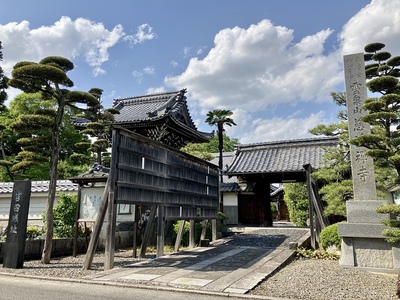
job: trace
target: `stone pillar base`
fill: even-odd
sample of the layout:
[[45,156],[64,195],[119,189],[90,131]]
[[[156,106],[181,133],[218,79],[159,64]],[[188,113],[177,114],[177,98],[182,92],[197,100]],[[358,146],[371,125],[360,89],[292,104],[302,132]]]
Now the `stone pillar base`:
[[400,270],[400,250],[399,245],[386,242],[382,234],[385,227],[382,223],[382,219],[389,219],[389,215],[376,213],[376,208],[384,204],[384,201],[370,200],[364,201],[347,201],[347,223],[338,223],[338,234],[343,238],[341,249],[340,265],[344,267],[353,267],[387,271],[393,270],[397,272]]

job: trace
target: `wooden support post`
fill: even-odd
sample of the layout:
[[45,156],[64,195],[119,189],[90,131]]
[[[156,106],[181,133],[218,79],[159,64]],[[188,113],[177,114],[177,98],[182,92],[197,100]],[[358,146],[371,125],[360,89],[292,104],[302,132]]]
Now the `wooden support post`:
[[205,239],[206,237],[208,226],[209,220],[207,219],[203,221],[203,226],[202,231],[200,237],[200,241]]
[[263,195],[264,211],[265,216],[264,217],[265,220],[264,221],[265,226],[270,227],[274,226],[273,225],[272,213],[271,206],[270,186],[270,184],[269,182],[264,184],[265,188],[264,189]]
[[[77,257],[78,239],[79,225],[79,221],[81,201],[81,185],[79,185],[77,198],[78,198],[77,204],[76,215],[74,232],[74,236],[73,253],[73,257]],[[85,233],[86,235],[86,232]]]
[[195,242],[195,220],[190,220],[190,224],[189,237],[189,247],[190,249],[194,249],[196,245]]
[[308,178],[307,179],[307,189],[308,193],[309,211],[310,231],[310,235],[311,247],[312,249],[316,249],[316,241],[315,222],[314,203],[312,200],[313,195],[311,190],[310,185]]
[[99,207],[99,211],[94,225],[92,235],[90,239],[88,249],[85,258],[83,269],[85,270],[89,270],[91,266],[96,249],[104,220],[106,212],[107,212],[109,192],[110,188],[109,179],[108,179],[103,193],[102,200]]
[[157,206],[152,206],[150,212],[149,218],[146,226],[144,235],[143,239],[139,256],[139,258],[144,258],[146,253],[147,246],[151,236],[153,229],[154,225],[154,221],[157,209]]
[[104,269],[107,270],[112,269],[114,264],[115,241],[116,221],[116,211],[117,205],[116,205],[113,192],[110,192],[109,195],[108,200],[109,204],[108,205],[107,228],[107,232],[106,234],[107,238],[105,244],[105,260]]
[[156,258],[160,257],[164,255],[164,213],[165,207],[163,206],[158,206],[158,210],[157,229],[157,253]]
[[183,234],[186,221],[185,220],[181,220],[180,226],[178,231],[177,236],[175,243],[174,252],[178,252],[181,244]]
[[211,221],[212,225],[212,241],[218,240],[217,239],[217,221],[216,219],[212,219]]
[[139,217],[138,210],[138,205],[134,205],[134,228],[133,245],[133,257],[136,258],[137,256],[137,240],[138,222]]

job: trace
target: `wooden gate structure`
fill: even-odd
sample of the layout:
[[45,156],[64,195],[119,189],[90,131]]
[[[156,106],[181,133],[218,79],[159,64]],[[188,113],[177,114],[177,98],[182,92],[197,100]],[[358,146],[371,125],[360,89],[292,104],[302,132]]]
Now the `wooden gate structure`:
[[[322,229],[328,225],[328,220],[323,214],[322,202],[319,196],[318,188],[314,180],[311,176],[311,167],[318,169],[323,156],[328,148],[337,147],[339,142],[337,137],[320,137],[316,138],[301,139],[243,145],[239,145],[230,163],[224,171],[224,174],[231,177],[236,176],[241,184],[252,185],[255,199],[259,201],[259,210],[263,210],[264,222],[264,226],[273,226],[273,222],[270,207],[270,184],[275,183],[305,182],[307,185],[310,208],[310,227],[313,249],[319,241],[319,234]],[[260,216],[262,212],[257,212]]]
[[309,164],[303,166],[306,172],[306,179],[308,195],[309,205],[310,232],[311,238],[311,247],[316,250],[319,243],[320,234],[323,229],[329,225],[328,219],[323,213],[323,206],[321,198],[319,194],[318,189],[317,183],[311,175],[312,173],[312,166]]
[[103,198],[90,241],[84,264],[84,269],[90,269],[101,228],[107,212],[107,237],[105,245],[105,269],[113,268],[114,258],[116,219],[116,204],[147,205],[152,207],[150,216],[154,216],[158,210],[157,233],[157,255],[162,256],[164,245],[164,220],[190,220],[194,225],[194,220],[203,220],[216,219],[219,200],[219,171],[218,167],[210,163],[175,149],[122,128],[115,128],[113,132],[111,166],[110,174],[104,191]]

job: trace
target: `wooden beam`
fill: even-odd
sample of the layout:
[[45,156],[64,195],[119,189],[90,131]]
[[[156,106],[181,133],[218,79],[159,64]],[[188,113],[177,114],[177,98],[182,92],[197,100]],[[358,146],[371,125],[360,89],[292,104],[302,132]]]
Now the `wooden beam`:
[[133,257],[136,258],[137,258],[137,238],[138,224],[139,216],[138,209],[138,205],[134,205],[134,228],[133,245]]
[[157,229],[157,253],[156,257],[162,257],[164,254],[164,215],[165,207],[163,206],[158,206],[158,210]]
[[[81,202],[81,184],[79,184],[77,199],[78,199],[77,204],[76,215],[74,233],[74,238],[73,253],[73,257],[75,257],[77,256],[78,244],[79,223],[80,210]],[[86,237],[86,233],[85,231],[85,235]]]
[[112,269],[114,264],[115,241],[116,221],[116,209],[117,205],[115,204],[114,193],[110,191],[108,199],[109,204],[108,205],[107,228],[106,235],[107,237],[105,243],[105,260],[104,269],[107,270]]
[[189,237],[189,247],[190,249],[194,249],[196,245],[195,242],[195,220],[190,220],[190,224]]
[[203,221],[203,226],[202,231],[200,237],[200,241],[206,238],[207,231],[209,220],[207,219]]
[[104,220],[108,205],[108,201],[110,185],[110,180],[108,179],[105,186],[101,202],[99,207],[99,211],[97,215],[96,220],[94,224],[93,231],[89,243],[87,252],[85,258],[83,269],[85,270],[89,270],[91,266],[98,242],[100,234]]
[[154,228],[154,221],[157,209],[157,206],[152,206],[150,212],[149,218],[147,223],[146,226],[144,235],[143,239],[139,256],[139,258],[144,258],[146,253],[147,246]]
[[211,221],[212,225],[212,241],[218,240],[217,239],[217,221],[216,219],[212,219]]
[[175,243],[174,252],[178,252],[180,247],[183,235],[185,225],[186,221],[185,220],[181,220],[180,226],[178,231],[177,236]]

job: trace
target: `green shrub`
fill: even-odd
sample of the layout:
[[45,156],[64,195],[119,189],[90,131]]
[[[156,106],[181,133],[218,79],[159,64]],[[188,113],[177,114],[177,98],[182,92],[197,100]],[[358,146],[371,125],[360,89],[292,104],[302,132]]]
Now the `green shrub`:
[[[54,214],[54,219],[53,223],[54,229],[54,237],[59,238],[74,237],[75,230],[74,230],[76,218],[77,202],[77,196],[75,195],[61,194],[60,199],[55,206],[53,210]],[[45,216],[44,212],[43,217],[44,224],[46,223]],[[80,231],[78,235],[82,235],[82,231]]]
[[386,219],[381,222],[388,227],[384,229],[382,233],[385,238],[386,241],[390,243],[395,243],[399,244],[400,242],[400,222],[397,218],[400,214],[400,205],[393,203],[389,204],[385,204],[378,207],[376,211],[381,214],[388,214],[394,219]]
[[298,226],[304,226],[307,224],[307,220],[309,217],[308,205],[309,207],[308,199],[307,186],[303,183],[284,183],[284,200],[288,208],[291,223],[292,222]]
[[41,236],[42,233],[40,229],[35,226],[29,226],[27,227],[26,238],[29,239],[34,239]]
[[342,238],[338,235],[338,225],[336,224],[332,224],[323,229],[320,234],[320,246],[324,249],[326,250],[329,246],[336,246],[339,251],[340,251]]
[[298,248],[296,251],[298,257],[301,257],[313,259],[320,259],[333,260],[337,260],[341,257],[338,253],[334,252],[328,252],[322,249],[313,250],[309,249],[302,248]]
[[278,211],[276,204],[273,202],[270,203],[271,209],[271,214],[273,215],[279,212]]

